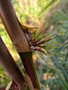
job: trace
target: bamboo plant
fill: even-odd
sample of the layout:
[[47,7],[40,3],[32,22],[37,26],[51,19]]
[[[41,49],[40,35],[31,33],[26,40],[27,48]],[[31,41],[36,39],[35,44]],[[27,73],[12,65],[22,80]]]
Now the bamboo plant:
[[[40,90],[40,87],[36,72],[34,63],[33,62],[32,55],[33,51],[37,51],[36,50],[41,52],[45,54],[49,54],[44,50],[44,46],[45,48],[44,43],[49,41],[50,40],[54,38],[55,37],[48,36],[49,35],[44,33],[46,32],[45,31],[43,32],[39,32],[41,33],[37,34],[35,38],[32,38],[32,35],[30,31],[32,29],[37,27],[29,27],[28,25],[28,27],[21,24],[18,19],[16,15],[13,7],[12,4],[11,0],[0,0],[0,16],[2,20],[3,24],[5,27],[5,29],[10,37],[12,41],[12,42],[16,49],[19,55],[20,56],[24,66],[25,71],[24,75],[24,77],[21,73],[13,59],[10,54],[8,54],[8,56],[7,57],[9,58],[6,58],[6,56],[7,54],[5,56],[4,53],[5,51],[3,51],[3,48],[2,51],[2,53],[0,53],[0,64],[2,64],[3,68],[6,70],[13,80],[15,84],[17,84],[20,90],[28,90],[28,87],[27,89],[25,85],[24,87],[24,83],[26,83],[30,90]],[[2,45],[3,44],[6,51],[8,53],[10,52],[8,52],[5,46],[2,41],[1,39],[0,41],[3,43],[0,45],[0,49]],[[4,59],[7,62],[5,63],[4,64]],[[10,67],[9,64],[9,63],[11,63]],[[16,67],[14,70],[13,67]],[[51,28],[49,26],[49,28],[47,30]],[[10,61],[7,60],[11,59],[10,60]],[[20,78],[17,77],[21,76],[20,77]],[[14,77],[13,75],[14,72]],[[47,35],[47,38],[46,36],[46,35]]]

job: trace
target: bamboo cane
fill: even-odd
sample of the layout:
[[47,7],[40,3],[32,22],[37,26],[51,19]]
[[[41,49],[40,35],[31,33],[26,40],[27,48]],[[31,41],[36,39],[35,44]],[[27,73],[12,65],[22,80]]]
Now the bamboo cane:
[[5,71],[6,69],[6,71],[9,75],[15,82],[19,87],[19,88],[23,88],[19,90],[27,90],[25,86],[25,80],[19,69],[16,64],[9,52],[6,47],[1,38],[0,39],[0,63],[4,69]]
[[13,42],[13,43],[15,46],[17,50],[18,51],[25,52],[29,50],[29,46],[27,41],[25,37],[23,32],[22,32],[17,20],[14,10],[12,5],[11,0],[0,0],[0,15],[4,25],[9,35]]

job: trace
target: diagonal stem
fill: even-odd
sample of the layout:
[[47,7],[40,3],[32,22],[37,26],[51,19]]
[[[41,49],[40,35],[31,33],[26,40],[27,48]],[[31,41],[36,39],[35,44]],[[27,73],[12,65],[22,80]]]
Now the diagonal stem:
[[0,39],[0,63],[4,69],[5,70],[6,70],[9,75],[15,82],[19,87],[19,88],[23,88],[23,90],[26,90],[25,84],[25,80],[19,69],[16,64],[9,52],[6,47],[1,38]]
[[[23,33],[18,23],[15,12],[14,11],[11,1],[12,0],[0,0],[0,15],[3,23],[6,29],[6,30],[8,33],[10,37],[13,42],[13,43],[15,46],[17,50],[17,51],[21,51],[25,52],[29,50],[29,46],[27,41],[24,35],[24,31]],[[21,45],[20,43],[21,41]]]

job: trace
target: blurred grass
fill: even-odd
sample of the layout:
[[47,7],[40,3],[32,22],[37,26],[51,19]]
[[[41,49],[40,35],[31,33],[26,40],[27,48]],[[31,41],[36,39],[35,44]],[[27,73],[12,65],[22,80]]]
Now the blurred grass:
[[0,65],[0,88],[5,87],[6,87],[9,82],[10,82],[10,78],[7,74]]
[[[41,90],[68,90],[68,58],[68,0],[36,0],[12,0],[16,14],[21,23],[30,24],[28,25],[38,26],[40,30],[45,31],[47,27],[53,26],[52,27],[52,29],[49,29],[48,34],[49,32],[49,35],[59,35],[58,37],[44,44],[46,46],[48,46],[44,48],[50,53],[47,55],[43,55],[43,54],[38,52],[34,52],[33,56],[34,62],[36,66],[38,78],[40,82]],[[23,68],[21,64],[20,59],[16,51],[13,46],[9,37],[5,30],[5,29],[2,24],[1,19],[0,21],[0,35],[4,41],[8,49],[13,57],[18,63],[18,64],[21,69]],[[5,86],[7,85],[10,80],[10,79],[6,73],[2,68],[0,65],[0,87]]]

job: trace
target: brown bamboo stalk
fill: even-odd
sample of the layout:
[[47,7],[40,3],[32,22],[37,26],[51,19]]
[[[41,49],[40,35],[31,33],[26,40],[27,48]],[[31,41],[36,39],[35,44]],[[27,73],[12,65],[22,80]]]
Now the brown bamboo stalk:
[[[20,28],[15,14],[13,9],[12,4],[10,0],[0,0],[0,12],[1,18],[6,29],[14,44],[17,49],[18,53],[20,53],[22,52],[28,52],[29,54],[28,50],[29,52],[29,46],[26,40],[24,39],[26,39],[23,32]],[[23,57],[24,57],[22,60],[24,59],[23,63],[24,61],[23,65],[24,63],[25,69],[27,73],[31,79],[34,86],[34,87],[39,89],[40,87],[36,76],[35,78],[36,75],[33,74],[36,74],[35,71],[32,71],[34,66],[32,65],[30,64],[32,64],[30,58],[27,57],[27,53],[26,54],[26,56],[24,56],[24,53],[23,53]],[[29,69],[31,71],[31,73],[29,73]],[[29,64],[27,67],[27,62]],[[30,68],[28,69],[26,68]],[[25,58],[26,57],[28,58]]]
[[0,63],[4,69],[15,82],[18,86],[19,86],[20,90],[26,90],[25,84],[25,80],[19,69],[16,64],[9,52],[6,47],[1,38],[0,39]]
[[18,23],[14,10],[12,5],[11,0],[0,0],[0,15],[4,25],[7,31],[15,46],[17,50],[17,51],[24,52],[29,51],[29,46],[27,41],[22,30],[21,29]]

